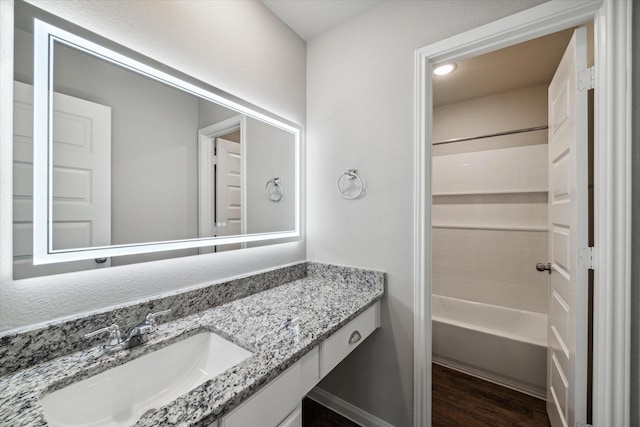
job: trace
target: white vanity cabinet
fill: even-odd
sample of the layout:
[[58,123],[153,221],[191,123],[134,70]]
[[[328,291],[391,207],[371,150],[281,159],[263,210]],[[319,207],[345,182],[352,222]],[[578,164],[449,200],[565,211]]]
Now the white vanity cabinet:
[[301,401],[296,408],[278,427],[302,427],[302,406]]
[[244,427],[253,426],[276,427],[292,413],[299,404],[301,397],[299,390],[301,375],[301,363],[298,362],[277,377],[262,390],[243,403],[239,407],[223,417],[220,422],[220,427]]
[[[219,420],[219,427],[302,427],[302,415],[301,400],[317,383],[379,326],[379,301],[302,357],[299,361],[281,374],[264,388]],[[211,427],[218,427],[215,422]]]

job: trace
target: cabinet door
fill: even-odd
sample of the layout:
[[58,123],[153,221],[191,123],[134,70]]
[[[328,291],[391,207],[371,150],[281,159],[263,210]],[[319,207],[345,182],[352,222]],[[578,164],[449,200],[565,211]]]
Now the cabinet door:
[[319,368],[319,347],[315,347],[310,352],[303,356],[299,363],[301,366],[301,373],[300,396],[301,398],[312,390],[320,381]]
[[296,408],[278,427],[302,427],[302,406],[300,403]]
[[296,364],[280,375],[263,389],[243,403],[236,409],[221,419],[220,427],[276,427],[300,404],[301,398],[300,390],[301,375],[300,362]]

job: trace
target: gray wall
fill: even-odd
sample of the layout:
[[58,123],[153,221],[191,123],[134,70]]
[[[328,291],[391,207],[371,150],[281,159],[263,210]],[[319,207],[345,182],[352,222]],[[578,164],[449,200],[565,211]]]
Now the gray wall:
[[632,27],[634,29],[632,39],[633,58],[632,93],[632,133],[633,137],[632,160],[632,257],[631,298],[631,403],[631,426],[640,426],[640,30],[640,5],[637,1],[634,5]]
[[236,116],[240,114],[238,112],[209,101],[202,99],[198,99],[198,129],[200,129]]
[[[278,231],[289,231],[295,228],[294,214],[295,198],[294,188],[295,176],[295,163],[294,136],[290,133],[255,119],[248,117],[246,121],[247,159],[246,186],[245,190],[247,195],[247,233],[260,233]],[[285,196],[280,202],[274,202],[267,199],[265,191],[265,186],[268,181],[276,177],[280,177]]]
[[[62,2],[51,0],[31,0],[33,4],[176,69],[301,125],[305,125],[306,91],[306,47],[304,42],[260,3],[252,1],[190,2],[171,0],[160,2],[127,2],[70,0]],[[204,285],[223,278],[299,261],[306,259],[306,244],[304,240],[289,243],[229,252],[171,259],[105,269],[14,281],[12,277],[12,169],[11,140],[13,69],[13,5],[11,1],[0,1],[0,53],[3,59],[0,69],[0,159],[0,331],[12,330],[180,290]]]
[[[321,387],[354,405],[398,427],[411,426],[413,415],[413,272],[414,85],[414,53],[416,49],[538,4],[541,1],[392,1],[384,2],[307,43],[307,111],[308,259],[378,269],[387,272],[387,295],[382,304],[381,327],[321,383]],[[366,196],[355,201],[342,199],[335,188],[338,176],[348,168],[356,168],[368,186]]]
[[123,244],[198,237],[197,210],[197,156],[198,99],[192,95],[67,47],[55,45],[54,91],[111,107],[112,135],[111,154],[112,244]]

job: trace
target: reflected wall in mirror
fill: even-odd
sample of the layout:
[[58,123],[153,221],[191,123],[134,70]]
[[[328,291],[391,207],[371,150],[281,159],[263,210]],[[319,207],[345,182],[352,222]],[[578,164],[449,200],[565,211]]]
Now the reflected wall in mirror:
[[[79,35],[33,19],[34,8],[16,1],[14,129],[14,279],[247,247],[299,237],[299,127],[237,100],[203,84],[195,84],[177,72],[167,73],[121,53],[126,49],[106,48],[99,37],[89,40],[86,31]],[[266,183],[278,177],[286,196],[274,203],[265,192]]]

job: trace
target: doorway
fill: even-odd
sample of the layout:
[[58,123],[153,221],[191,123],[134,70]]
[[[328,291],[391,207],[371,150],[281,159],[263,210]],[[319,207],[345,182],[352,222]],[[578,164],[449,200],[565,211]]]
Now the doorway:
[[[558,163],[549,165],[549,153],[557,151],[547,140],[556,135],[557,124],[549,104],[560,106],[550,88],[569,46],[578,34],[584,41],[583,51],[587,51],[587,26],[576,31],[572,28],[450,64],[454,71],[440,77],[436,68],[433,75],[432,182],[432,328],[434,425],[468,425],[470,415],[481,425],[541,425],[547,396],[554,426],[566,424],[574,414],[565,407],[575,389],[573,378],[587,375],[574,375],[575,359],[585,373],[588,356],[586,348],[577,356],[564,359],[553,344],[559,339],[563,348],[575,349],[574,336],[565,321],[560,327],[557,320],[585,310],[575,310],[574,298],[550,291],[550,283],[558,283],[558,277],[570,276],[557,256],[557,230],[564,239],[567,228],[552,219],[559,203],[566,205],[568,195],[557,188]],[[587,153],[587,132],[580,137],[581,152]],[[589,164],[586,157],[578,167],[586,178]],[[538,410],[519,411],[521,401],[527,401],[527,407]],[[573,152],[562,151],[564,166]],[[453,396],[460,406],[443,404]],[[546,266],[548,262],[556,271],[553,277]],[[476,389],[485,391],[469,393],[469,383]],[[478,405],[478,395],[487,395],[486,399]],[[559,313],[559,307],[570,307],[567,313]],[[547,335],[547,318],[553,319]],[[460,374],[475,377],[470,379],[459,378]],[[542,265],[541,271],[535,270],[536,262]],[[576,388],[587,391],[586,383]],[[587,111],[585,107],[584,116],[586,130]],[[558,374],[565,380],[558,384]],[[580,323],[587,324],[586,314]]]
[[598,261],[594,272],[593,347],[593,425],[629,425],[628,351],[629,345],[629,308],[626,302],[630,287],[629,275],[630,263],[628,256],[630,189],[628,158],[631,148],[629,111],[630,59],[627,54],[630,44],[631,28],[627,18],[631,11],[631,3],[606,0],[580,3],[550,2],[420,49],[416,53],[415,213],[414,330],[414,425],[431,426],[431,385],[431,270],[431,164],[432,93],[430,77],[434,64],[464,59],[595,20],[595,88],[602,87],[594,102],[595,131],[594,142],[595,193],[594,200],[594,257]]
[[[211,237],[241,235],[246,232],[246,196],[244,179],[246,168],[246,119],[244,115],[239,115],[199,129],[198,134],[198,174],[199,184],[198,188],[199,228],[199,237]],[[246,247],[246,243],[241,243],[199,248],[200,254],[232,250]]]

